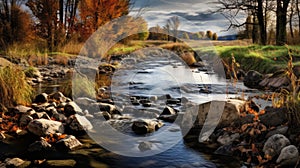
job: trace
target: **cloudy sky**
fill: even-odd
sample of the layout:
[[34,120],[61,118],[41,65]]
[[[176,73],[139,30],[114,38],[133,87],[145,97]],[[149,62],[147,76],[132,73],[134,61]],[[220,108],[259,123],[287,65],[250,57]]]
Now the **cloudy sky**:
[[211,11],[215,11],[217,6],[216,1],[218,0],[136,0],[134,7],[131,13],[132,15],[136,14],[136,11],[142,7],[144,8],[142,14],[142,16],[147,20],[149,28],[157,25],[162,26],[166,24],[166,20],[173,16],[179,16],[181,19],[181,25],[179,29],[188,31],[193,32],[210,30],[217,33],[220,35],[236,34],[236,30],[226,31],[230,23],[220,14],[215,13],[211,13]]

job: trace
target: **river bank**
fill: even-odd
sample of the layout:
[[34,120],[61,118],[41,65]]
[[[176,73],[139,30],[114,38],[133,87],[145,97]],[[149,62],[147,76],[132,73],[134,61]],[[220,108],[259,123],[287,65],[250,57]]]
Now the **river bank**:
[[[46,165],[56,162],[51,160],[60,158],[52,157],[30,159],[28,154],[29,146],[36,142],[45,146],[39,146],[38,150],[46,150],[47,156],[56,153],[51,150],[62,152],[68,160],[65,164],[76,166],[90,165],[83,161],[73,163],[76,158],[87,150],[103,152],[99,157],[89,154],[90,163],[94,163],[93,159],[102,160],[96,164],[105,163],[109,168],[111,163],[106,163],[120,157],[104,157],[112,154],[102,148],[94,148],[99,143],[93,142],[81,134],[96,126],[99,119],[105,119],[118,130],[133,136],[150,135],[166,131],[171,138],[183,137],[179,128],[167,129],[174,123],[178,126],[182,126],[181,120],[175,122],[185,111],[184,105],[191,105],[197,108],[192,127],[184,139],[168,151],[156,157],[142,159],[134,163],[139,164],[143,167],[157,167],[167,166],[166,160],[172,160],[176,167],[188,166],[193,167],[201,167],[205,165],[226,167],[252,166],[273,167],[277,165],[295,165],[298,160],[299,131],[289,125],[287,109],[283,108],[272,108],[272,102],[271,93],[247,88],[242,83],[232,84],[227,80],[219,78],[208,65],[203,62],[198,62],[189,66],[167,52],[162,54],[162,50],[155,51],[145,51],[146,58],[123,55],[112,56],[111,64],[104,63],[94,69],[90,66],[77,69],[88,77],[98,80],[97,91],[93,93],[94,88],[90,89],[90,84],[85,78],[81,78],[75,83],[77,87],[73,86],[76,60],[71,58],[63,66],[49,60],[50,64],[24,70],[27,74],[27,82],[34,86],[39,94],[35,94],[34,104],[19,107],[27,110],[21,112],[17,106],[3,110],[2,122],[5,127],[3,134],[3,149],[8,148],[9,141],[17,137],[16,142],[23,137],[35,137],[34,139],[21,141],[29,143],[20,148],[21,154],[2,155],[3,164],[11,164],[6,158],[20,157],[31,162],[29,166]],[[210,137],[206,138],[205,143],[199,143],[199,134],[203,126],[203,122],[211,104],[215,99],[228,104],[223,112],[225,124],[217,127]],[[254,71],[248,71],[241,79],[247,86],[260,89],[275,90],[281,87],[285,89],[290,82],[277,73],[270,75],[264,75]],[[65,131],[60,130],[58,125],[57,131],[50,134],[42,134],[35,132],[40,122],[47,122],[42,119],[61,122]],[[144,154],[158,145],[167,146],[166,140],[148,143],[131,143],[130,145],[138,147],[133,149]],[[58,141],[68,141],[79,146],[67,150],[67,153],[60,151],[61,145],[56,146]],[[223,156],[239,159],[231,163],[223,163],[220,159],[213,159]],[[238,106],[232,104],[232,98],[243,98],[242,94],[246,95]],[[269,87],[258,87],[263,80]],[[262,103],[252,98],[266,99]],[[71,126],[75,126],[78,132],[72,132]],[[177,156],[183,154],[191,156],[182,158]],[[85,65],[90,65],[86,59],[82,58]],[[128,164],[127,160],[132,159],[124,157],[124,163]],[[206,156],[201,154],[207,152],[209,157],[205,160]],[[63,148],[70,148],[65,142]],[[24,122],[22,127],[20,121],[22,117]],[[41,94],[47,91],[49,95]],[[43,101],[37,102],[37,97]],[[31,123],[33,129],[27,126]],[[96,108],[101,108],[97,111],[92,110]],[[204,112],[198,109],[206,109]],[[52,154],[48,154],[49,148]],[[203,160],[197,163],[197,159]],[[59,131],[62,135],[55,133]],[[13,124],[9,123],[13,119]],[[86,125],[81,123],[86,121]],[[42,138],[46,139],[46,144]],[[160,164],[154,160],[159,160]],[[74,139],[71,135],[75,135]]]

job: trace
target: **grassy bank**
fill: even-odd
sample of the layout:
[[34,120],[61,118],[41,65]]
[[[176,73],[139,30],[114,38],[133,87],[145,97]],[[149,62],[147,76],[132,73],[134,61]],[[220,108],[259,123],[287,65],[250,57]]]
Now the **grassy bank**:
[[223,59],[230,63],[232,55],[235,57],[236,61],[240,64],[242,69],[246,71],[251,70],[255,70],[262,73],[272,73],[280,69],[286,68],[287,63],[289,60],[288,48],[290,49],[293,56],[293,61],[294,65],[300,65],[300,46],[274,46],[268,45],[266,46],[252,45],[250,46],[218,46],[202,48],[197,48],[198,52],[205,54],[210,53],[214,53],[218,55]]
[[[287,46],[273,46],[269,45],[265,46],[253,45],[247,45],[246,40],[244,44],[240,41],[223,41],[225,42],[218,41],[211,44],[211,46],[201,47],[197,41],[196,46],[192,46],[194,50],[199,51],[201,55],[212,53],[216,54],[230,64],[232,55],[235,57],[236,61],[240,64],[242,69],[246,71],[251,70],[255,70],[264,73],[271,73],[281,69],[285,68],[289,58]],[[59,48],[57,52],[48,52],[39,48],[38,46],[29,44],[21,45],[15,45],[8,49],[4,54],[14,58],[26,58],[30,64],[44,64],[46,59],[45,57],[52,57],[60,64],[65,64],[69,57],[75,56],[79,54],[83,43],[78,44],[70,43],[63,47]],[[155,41],[151,40],[149,41],[131,41],[125,44],[119,43],[115,45],[108,51],[107,55],[118,55],[131,53],[140,49],[147,47],[159,47],[171,50],[181,49],[184,44],[182,43],[175,43],[164,41]],[[288,46],[292,51],[294,65],[300,65],[300,46]],[[210,42],[204,41],[206,43]]]

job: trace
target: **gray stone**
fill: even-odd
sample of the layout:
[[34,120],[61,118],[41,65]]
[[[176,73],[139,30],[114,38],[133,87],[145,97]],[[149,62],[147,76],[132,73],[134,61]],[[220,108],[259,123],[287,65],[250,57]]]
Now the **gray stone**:
[[283,135],[279,134],[276,134],[272,136],[268,138],[268,139],[265,143],[263,148],[263,152],[267,155],[271,156],[272,158],[280,154],[281,150],[285,147],[289,145],[290,145],[290,141]]
[[297,147],[293,145],[288,145],[290,146],[287,146],[282,149],[280,154],[276,161],[277,164],[279,164],[279,166],[284,167],[288,166],[290,167],[294,167],[296,164],[299,158],[299,153]]
[[276,129],[271,131],[267,133],[266,138],[268,138],[276,134],[280,134],[285,135],[287,132],[289,128],[288,126],[278,126]]
[[48,94],[44,93],[37,95],[34,100],[34,103],[40,104],[48,102]]
[[139,143],[139,147],[138,145],[139,150],[143,152],[149,150],[151,150],[152,146],[152,143],[150,142],[143,142]]
[[39,152],[53,150],[52,145],[48,143],[45,139],[42,138],[40,141],[37,141],[33,143],[30,146],[29,144],[28,151],[31,152]]
[[176,119],[178,115],[176,114],[172,115],[160,115],[158,119],[160,119],[167,122],[174,122]]
[[239,133],[236,133],[229,135],[230,134],[226,132],[226,133],[223,134],[225,135],[222,135],[217,138],[217,142],[221,144],[221,145],[225,145],[233,143],[232,142],[240,137]]
[[7,158],[6,160],[5,158],[5,162],[4,160],[6,166],[4,167],[16,167],[14,168],[28,167],[30,164],[30,162],[25,161],[19,158],[14,158],[10,159],[12,158]]
[[31,113],[35,111],[32,109],[32,108],[21,105],[17,105],[19,106],[14,107],[14,112],[17,113]]
[[176,111],[172,108],[168,106],[167,105],[161,114],[160,113],[161,117],[163,115],[175,115],[176,113]]
[[252,70],[251,70],[249,71],[248,71],[244,79],[244,85],[250,88],[259,88],[262,87],[258,84],[263,80],[263,75],[260,73],[256,71]]
[[44,119],[38,119],[31,121],[28,125],[28,130],[32,133],[36,135],[41,137],[44,136],[51,134],[58,133],[64,133],[64,127],[62,123],[61,122]]
[[288,87],[290,83],[290,81],[288,77],[285,72],[286,71],[281,70],[281,71],[276,72],[273,74],[264,78],[259,84],[261,86],[268,89],[276,89],[281,88]]
[[134,121],[132,125],[132,130],[137,134],[144,134],[153,132],[157,130],[164,125],[163,124],[163,123],[157,120],[145,119],[139,119],[135,121]]
[[64,109],[64,113],[66,117],[68,117],[77,113],[82,113],[82,109],[74,102],[69,102],[65,105]]
[[57,147],[58,146],[57,148],[60,149],[68,150],[72,150],[80,146],[82,146],[82,144],[78,141],[80,140],[77,140],[75,136],[71,135],[68,135],[67,137],[56,142]]
[[85,97],[80,97],[78,98],[74,101],[80,105],[88,106],[92,104],[92,103],[96,103],[96,101],[92,99]]
[[64,114],[56,113],[52,115],[52,119],[53,117],[56,121],[60,121],[63,122],[67,120],[67,118]]
[[259,118],[261,123],[268,127],[279,126],[287,122],[288,121],[287,116],[285,110],[286,109],[275,108],[277,109],[270,108],[266,108],[266,110],[265,114],[261,115]]
[[60,102],[66,102],[66,98],[63,94],[63,93],[60,92],[56,92],[52,94],[51,97],[53,99]]
[[75,133],[80,133],[91,130],[92,128],[93,130],[93,125],[91,123],[85,116],[81,116],[81,115],[76,114],[72,116],[71,116],[67,119],[67,123],[71,131],[73,131]]
[[[195,123],[196,125],[203,126],[204,123],[208,116],[208,112],[210,114],[209,119],[207,122],[208,125],[217,125],[222,127],[231,125],[234,121],[240,118],[240,116],[241,112],[245,111],[246,102],[242,100],[240,100],[230,99],[230,100],[223,102],[225,101],[214,101],[206,103],[199,105],[198,110],[198,116]],[[217,117],[221,115],[220,119]]]
[[229,144],[227,144],[219,147],[214,153],[215,154],[227,156],[232,156],[233,154],[233,149],[232,151],[233,147],[231,143]]
[[33,119],[33,117],[29,116],[31,115],[23,114],[20,119],[19,121],[19,125],[22,127],[26,127]]
[[41,118],[49,120],[51,119],[46,112],[38,112],[33,114],[30,116],[34,119],[43,119]]
[[103,118],[103,117],[107,120],[111,119],[112,117],[109,113],[105,111],[106,112],[98,112],[94,114],[96,118]]
[[117,112],[117,110],[115,106],[107,103],[97,103],[98,107],[99,105],[99,110],[101,111],[105,111],[110,113],[111,114],[119,114],[119,112]]

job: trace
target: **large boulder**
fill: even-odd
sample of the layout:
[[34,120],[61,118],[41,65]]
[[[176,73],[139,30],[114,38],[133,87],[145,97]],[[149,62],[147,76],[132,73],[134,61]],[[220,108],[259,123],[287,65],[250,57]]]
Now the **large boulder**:
[[19,158],[14,158],[10,159],[12,158],[8,158],[4,160],[5,164],[6,165],[0,165],[2,167],[13,167],[18,168],[23,167],[27,167],[29,166],[31,162],[29,161],[25,161]]
[[56,143],[58,149],[67,150],[73,150],[73,149],[78,147],[82,145],[79,141],[80,140],[77,140],[75,136],[71,135],[68,135],[66,138],[62,139],[57,142]]
[[12,110],[16,113],[23,113],[21,114],[28,113],[34,113],[34,110],[32,108],[21,105],[17,105],[19,106],[15,106]]
[[265,78],[259,83],[260,86],[266,89],[271,89],[286,88],[290,85],[290,81],[288,77],[285,72],[286,71],[279,71],[272,74],[272,75]]
[[265,114],[261,115],[259,118],[261,123],[268,127],[279,126],[287,122],[288,120],[286,110],[286,108],[278,108],[268,107],[264,110],[266,111]]
[[85,116],[81,116],[81,115],[76,114],[71,116],[66,120],[68,121],[66,121],[70,130],[72,134],[84,134],[85,132],[93,129],[93,125],[91,123]]
[[188,138],[190,136],[199,135],[203,127],[208,128],[201,138],[204,141],[208,140],[209,136],[213,131],[214,128],[221,128],[233,125],[240,120],[240,114],[245,111],[246,107],[246,101],[233,99],[231,99],[224,101],[213,101],[198,105],[194,104],[186,103],[182,111],[186,113],[181,117],[183,117],[180,125],[182,133],[185,135],[184,138]]
[[244,79],[244,85],[250,88],[260,88],[262,87],[258,84],[263,80],[263,75],[260,73],[256,71],[252,70],[251,70],[249,71],[248,71]]
[[67,118],[68,117],[77,113],[82,113],[82,109],[74,102],[68,102],[64,107],[64,114]]
[[297,162],[299,157],[299,153],[297,147],[293,145],[288,145],[290,146],[287,146],[282,149],[280,154],[276,161],[277,164],[279,164],[279,166],[284,167],[293,167],[295,166]]
[[67,98],[63,95],[64,94],[60,92],[56,92],[52,94],[51,93],[50,97],[55,100],[61,102],[61,103],[66,102]]
[[29,144],[28,151],[31,152],[43,152],[50,151],[54,150],[51,144],[49,144],[46,140],[42,138],[40,141],[37,141],[33,143],[30,146]]
[[264,143],[263,151],[265,154],[266,155],[273,157],[272,158],[279,155],[282,149],[287,146],[290,145],[290,141],[284,135],[278,134],[276,134],[270,137],[269,137],[265,144]]
[[162,113],[160,114],[161,116],[164,115],[174,115],[178,113],[171,107],[167,106],[166,106]]
[[[198,111],[198,115],[195,124],[198,125],[203,126],[207,118],[209,112],[210,113],[212,114],[207,122],[207,124],[212,125],[217,125],[221,127],[229,126],[231,124],[236,120],[240,118],[240,116],[241,112],[245,111],[246,101],[233,99],[230,99],[226,101],[215,101],[209,102],[199,105]],[[218,117],[219,113],[223,113],[219,119]]]
[[32,133],[38,136],[42,137],[50,134],[59,133],[64,133],[64,127],[62,123],[61,122],[44,119],[38,119],[31,121],[28,125],[28,130]]
[[40,104],[48,102],[48,94],[44,93],[37,95],[34,100],[33,102],[39,104]]
[[135,121],[134,121],[132,125],[132,130],[137,134],[144,134],[153,132],[157,130],[164,125],[163,124],[163,123],[157,120],[145,119],[140,119]]

